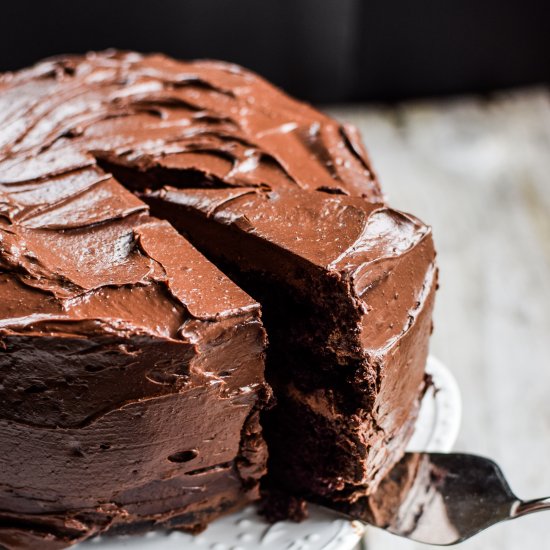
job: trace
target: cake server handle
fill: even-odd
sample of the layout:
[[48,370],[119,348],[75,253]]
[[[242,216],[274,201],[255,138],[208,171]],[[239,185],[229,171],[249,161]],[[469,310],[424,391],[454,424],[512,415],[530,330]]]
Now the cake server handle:
[[335,506],[349,518],[365,522],[402,537],[433,545],[450,545],[459,543],[495,524],[506,520],[518,518],[534,512],[550,510],[550,497],[525,501],[518,499],[510,488],[499,466],[491,460],[480,456],[457,453],[442,454],[438,453],[407,453],[383,480],[375,493],[368,497],[363,497],[351,504],[340,504]]
[[550,497],[545,498],[537,499],[526,501],[518,500],[516,505],[511,514],[510,519],[514,519],[520,517],[536,512],[543,511],[550,511]]

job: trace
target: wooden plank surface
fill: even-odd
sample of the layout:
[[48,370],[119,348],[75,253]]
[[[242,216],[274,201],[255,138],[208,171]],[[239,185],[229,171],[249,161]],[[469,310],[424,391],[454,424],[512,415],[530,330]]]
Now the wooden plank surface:
[[[501,465],[514,491],[524,499],[550,495],[550,92],[539,89],[500,94],[491,98],[462,98],[450,101],[412,103],[392,109],[360,106],[327,109],[337,118],[355,123],[361,130],[385,190],[393,206],[411,212],[432,225],[439,257],[441,287],[437,297],[432,352],[451,368],[461,386],[464,409],[462,428],[455,449],[490,456]],[[550,548],[550,513],[542,513],[493,528],[459,547],[465,550],[542,550]],[[426,547],[371,532],[368,550],[421,549]]]

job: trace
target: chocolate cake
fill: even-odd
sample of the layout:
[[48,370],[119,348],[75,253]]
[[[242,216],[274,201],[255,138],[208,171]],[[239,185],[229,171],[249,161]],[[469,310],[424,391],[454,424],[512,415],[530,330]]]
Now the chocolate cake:
[[[353,503],[371,494],[402,453],[412,430],[422,392],[436,277],[431,229],[414,217],[388,208],[357,132],[292,99],[257,76],[234,65],[207,61],[183,63],[158,55],[108,52],[47,60],[28,70],[0,77],[0,343],[0,443],[0,544],[7,548],[59,548],[101,532],[115,533],[156,528],[199,529],[214,517],[258,498],[258,482],[265,472],[266,453],[259,417],[269,449],[268,474],[263,483],[295,497],[326,502]],[[265,340],[258,303],[269,339],[265,375],[277,398],[273,407],[263,371]]]

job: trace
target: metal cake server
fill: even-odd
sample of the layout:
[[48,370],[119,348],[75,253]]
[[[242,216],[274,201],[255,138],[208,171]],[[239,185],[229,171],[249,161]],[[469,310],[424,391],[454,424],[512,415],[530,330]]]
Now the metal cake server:
[[520,517],[533,512],[550,510],[550,498],[523,501],[517,498],[511,490],[500,469],[492,460],[478,456],[465,454],[407,453],[384,480],[374,495],[340,509],[349,518],[366,522],[400,536],[420,542],[435,545],[450,545],[458,543],[499,522]]

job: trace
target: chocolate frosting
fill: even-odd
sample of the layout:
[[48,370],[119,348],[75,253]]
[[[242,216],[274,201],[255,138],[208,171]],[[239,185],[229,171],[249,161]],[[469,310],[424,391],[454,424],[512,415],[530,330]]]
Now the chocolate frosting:
[[57,58],[18,73],[4,75],[0,81],[0,98],[2,134],[0,138],[4,159],[0,165],[1,181],[6,184],[33,180],[95,165],[98,159],[124,161],[140,170],[146,168],[162,174],[169,170],[192,176],[203,184],[231,186],[272,186],[279,183],[310,190],[321,189],[376,198],[381,198],[381,192],[356,129],[336,122],[305,104],[295,101],[256,75],[237,66],[214,61],[178,62],[160,55],[143,56],[133,53],[106,52],[79,57]]
[[[198,528],[217,514],[256,499],[266,457],[257,414],[270,397],[263,376],[264,337],[258,304],[177,233],[178,229],[262,303],[270,332],[271,378],[281,403],[271,418],[272,467],[283,484],[303,494],[352,500],[369,493],[401,454],[410,433],[422,387],[436,276],[430,229],[414,217],[388,208],[357,131],[291,98],[256,75],[234,65],[214,61],[178,62],[162,56],[110,51],[50,59],[26,70],[0,76],[0,342],[5,351],[0,357],[0,446],[8,451],[0,457],[0,544],[8,548],[59,548],[99,532],[164,527]],[[144,201],[172,224],[152,218]]]
[[[154,212],[167,218],[228,271],[245,288],[261,302],[270,339],[269,375],[279,402],[269,422],[270,473],[279,470],[279,483],[312,499],[318,493],[333,499],[354,499],[372,492],[393,463],[399,459],[411,434],[424,382],[424,372],[436,281],[435,256],[430,229],[413,216],[398,212],[380,203],[366,203],[362,197],[344,196],[279,187],[269,192],[256,189],[190,189],[169,187],[142,193]],[[312,473],[322,462],[319,457],[326,456],[326,470]]]
[[[118,64],[137,57],[105,55],[85,61],[77,76],[68,61],[47,62],[28,71],[2,77],[0,85],[0,267],[0,448],[0,546],[7,548],[60,548],[104,530],[144,529],[162,525],[196,529],[212,517],[258,497],[258,480],[265,471],[266,449],[260,434],[258,411],[270,396],[263,375],[264,333],[258,304],[228,279],[166,222],[150,217],[146,205],[126,189],[98,164],[91,142],[87,145],[75,135],[94,120],[118,120],[108,106],[116,89],[128,91]],[[152,79],[143,75],[142,84]]]

